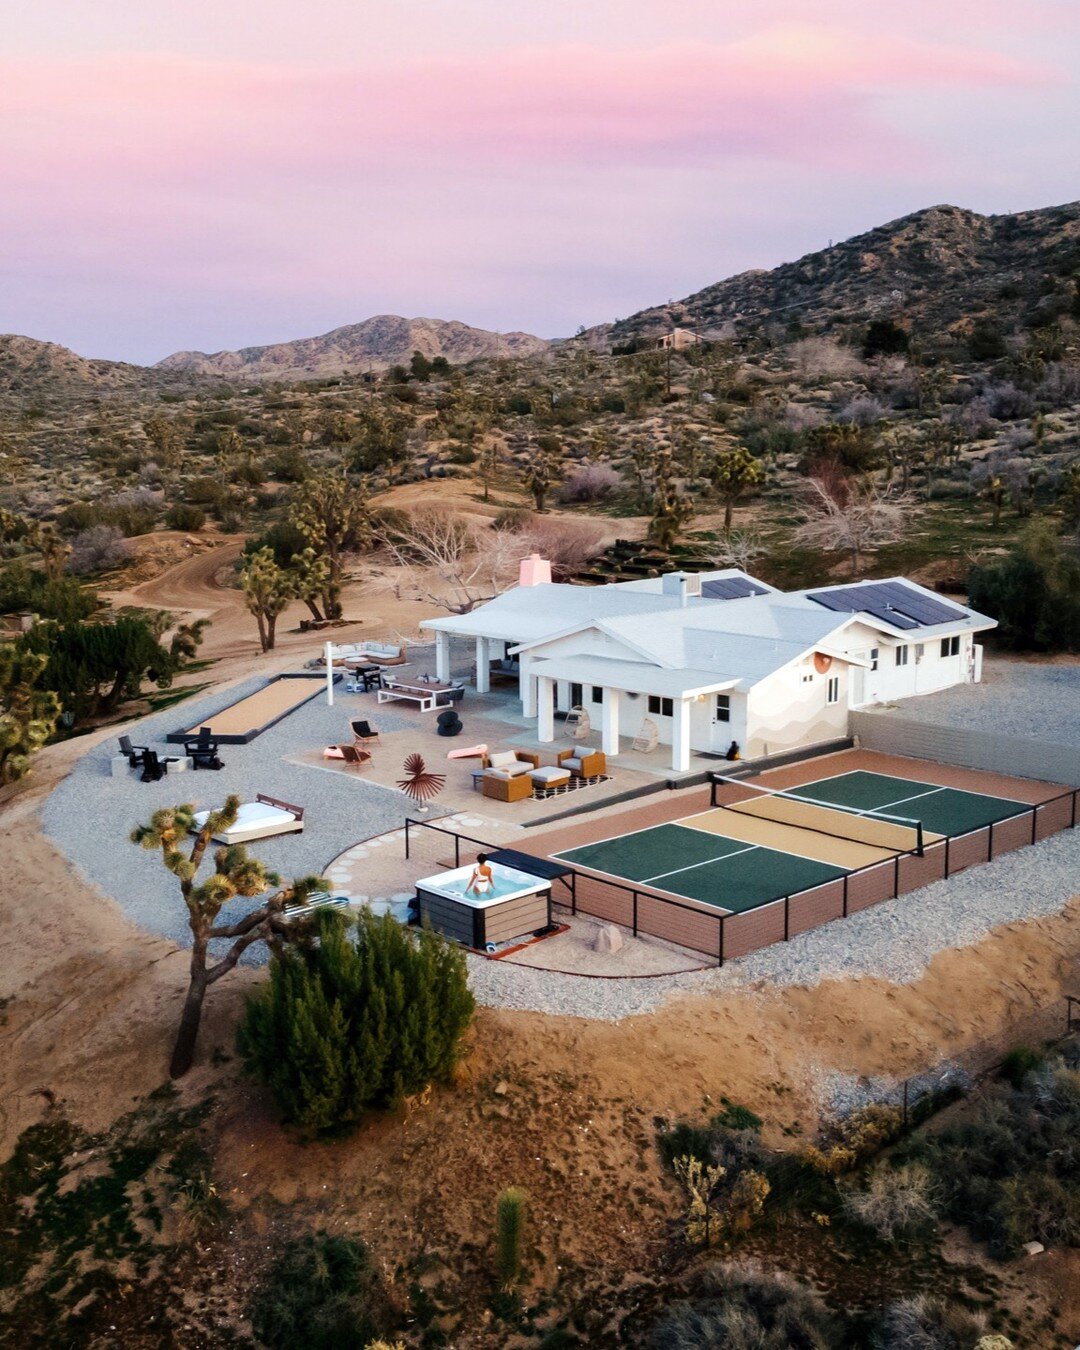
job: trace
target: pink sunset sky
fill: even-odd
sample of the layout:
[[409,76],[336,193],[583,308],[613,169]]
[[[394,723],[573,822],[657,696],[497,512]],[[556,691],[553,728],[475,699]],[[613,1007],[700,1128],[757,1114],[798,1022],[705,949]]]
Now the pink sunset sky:
[[8,11],[0,60],[0,329],[61,342],[82,353],[150,363],[181,347],[211,350],[303,337],[383,312],[461,319],[479,326],[558,336],[692,291],[748,267],[768,267],[924,206],[945,202],[993,213],[1061,203],[1080,196],[1080,2],[1076,0],[662,0],[214,0],[36,0]]

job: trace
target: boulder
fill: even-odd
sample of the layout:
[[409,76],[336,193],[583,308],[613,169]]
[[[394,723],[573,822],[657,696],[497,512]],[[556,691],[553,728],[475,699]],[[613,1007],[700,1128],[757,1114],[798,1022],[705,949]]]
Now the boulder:
[[623,936],[621,931],[616,925],[606,924],[599,927],[593,941],[593,950],[602,953],[615,953],[623,948]]

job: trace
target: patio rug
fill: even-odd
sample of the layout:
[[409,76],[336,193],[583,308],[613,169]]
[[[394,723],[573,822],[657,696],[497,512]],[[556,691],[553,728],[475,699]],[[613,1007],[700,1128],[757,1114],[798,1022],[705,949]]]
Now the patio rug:
[[573,776],[567,784],[550,788],[542,788],[534,787],[532,796],[533,800],[543,800],[561,795],[565,795],[579,789],[600,784],[611,780],[612,775],[602,774],[588,777],[581,777]]

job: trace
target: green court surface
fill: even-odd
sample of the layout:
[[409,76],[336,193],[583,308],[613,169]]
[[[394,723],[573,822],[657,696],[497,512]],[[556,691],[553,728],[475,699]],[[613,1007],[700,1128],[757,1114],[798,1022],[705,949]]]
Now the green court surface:
[[[629,886],[638,885],[704,902],[730,912],[742,912],[843,876],[848,869],[679,824],[669,823],[588,844],[552,856],[571,865],[607,875]],[[787,794],[814,802],[920,820],[929,834],[958,836],[1031,810],[1027,803],[923,782],[858,770],[789,789]]]
[[1029,804],[1004,798],[860,770],[788,789],[791,794],[819,803],[849,807],[862,811],[875,811],[921,820],[925,832],[954,837],[1030,811]]
[[570,864],[612,876],[626,884],[639,884],[713,905],[730,912],[740,912],[843,876],[846,869],[671,823],[583,846],[553,856]]

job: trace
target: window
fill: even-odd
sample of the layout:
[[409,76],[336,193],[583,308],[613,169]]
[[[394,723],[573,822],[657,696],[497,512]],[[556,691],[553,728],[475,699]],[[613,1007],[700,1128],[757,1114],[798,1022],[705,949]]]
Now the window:
[[730,695],[726,694],[717,694],[715,702],[715,720],[719,722],[730,722]]
[[673,715],[673,700],[670,698],[650,695],[648,699],[648,709],[650,714],[671,718]]
[[909,655],[909,649],[907,645],[901,645],[896,647],[895,652],[895,663],[897,667],[902,667],[908,665]]
[[832,677],[828,680],[827,687],[827,704],[836,704],[839,700],[839,686],[840,684],[839,677]]
[[870,662],[870,671],[877,671],[879,668],[879,657],[880,655],[879,648],[875,647],[870,650],[869,656]]
[[940,645],[940,655],[942,659],[950,657],[958,656],[960,651],[960,635],[954,635],[954,636],[943,638]]
[[603,701],[603,687],[593,686],[591,688],[591,700],[593,704],[601,704]]

